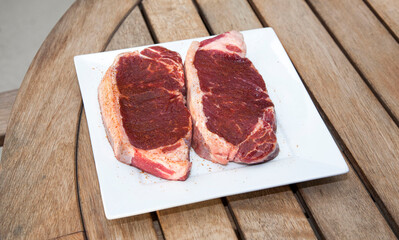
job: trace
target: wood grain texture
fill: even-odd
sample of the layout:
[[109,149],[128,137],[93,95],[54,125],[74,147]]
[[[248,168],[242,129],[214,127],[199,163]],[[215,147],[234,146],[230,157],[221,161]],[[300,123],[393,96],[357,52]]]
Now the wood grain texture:
[[[399,217],[399,179],[396,175],[399,171],[399,162],[395,160],[399,158],[399,130],[390,117],[329,35],[304,1],[261,1],[255,0],[254,5],[260,13],[264,21],[273,27],[279,37],[306,85],[310,90],[348,149],[355,159],[352,163],[370,189],[377,192],[373,195],[377,201],[382,200],[389,212],[398,223]],[[357,231],[366,231],[369,229],[361,228]],[[366,222],[374,219],[362,219]]]
[[80,125],[80,129],[78,143],[78,157],[77,161],[78,169],[79,194],[82,213],[86,234],[89,239],[157,239],[157,237],[152,223],[152,219],[149,213],[131,217],[114,220],[107,220],[105,216],[98,181],[91,145],[86,117],[85,113],[83,111]]
[[185,239],[237,239],[222,203],[220,199],[217,199],[208,201],[165,210],[157,212],[163,231],[166,240]]
[[3,146],[7,125],[16,96],[18,92],[18,89],[0,93],[0,146]]
[[378,95],[394,114],[397,120],[399,119],[399,45],[396,41],[375,16],[362,0],[335,0],[331,1],[313,0],[309,0],[315,9],[354,62],[377,93]]
[[262,28],[262,24],[260,23],[248,2],[243,0],[197,0],[197,2],[205,17],[213,34],[220,34],[232,30],[237,30],[242,31],[251,29]]
[[80,54],[103,50],[109,37],[122,19],[134,5],[134,1],[105,1],[78,1],[73,4],[56,25],[45,40],[32,62],[25,77],[16,99],[10,119],[2,155],[0,178],[0,239],[37,239],[54,238],[83,230],[77,196],[75,173],[75,151],[76,137],[81,99],[73,62],[73,56]]
[[229,204],[236,218],[245,239],[316,239],[316,238],[299,204],[288,186],[270,189],[228,197]]
[[317,223],[321,229],[324,236],[328,239],[395,239],[395,236],[388,224],[378,209],[352,168],[350,166],[350,171],[348,174],[299,184],[299,191],[305,201]]
[[399,36],[399,1],[395,0],[366,0],[384,21],[394,33],[398,38]]
[[86,239],[85,236],[84,232],[76,232],[78,233],[74,233],[67,235],[55,238],[57,240],[84,240]]
[[149,23],[151,25],[158,42],[166,42],[207,36],[208,34],[207,30],[195,8],[195,7],[191,0],[157,0],[159,1],[151,0],[144,0],[143,3],[144,10],[148,17]]
[[[280,188],[261,191],[254,193],[244,194],[227,198],[231,208],[237,220],[242,235],[247,239],[285,239],[289,238],[294,239],[314,239],[315,235],[305,216],[302,211],[300,206],[291,190],[287,187]],[[262,26],[247,1],[240,0],[228,1],[221,1],[197,0],[198,4],[204,15],[211,29],[216,30],[215,34],[219,34],[233,29],[242,31],[245,30],[262,27]]]
[[154,44],[150,34],[140,10],[137,6],[126,18],[115,33],[107,47],[105,51],[109,51],[119,49],[129,48],[151,44]]
[[[236,236],[220,199],[184,206],[158,212],[160,222],[164,235],[166,239],[235,239]],[[143,2],[143,7],[151,24],[156,38],[160,41],[171,41],[204,36],[209,35],[200,17],[193,4],[190,0],[169,1],[165,0],[157,1],[146,1]]]

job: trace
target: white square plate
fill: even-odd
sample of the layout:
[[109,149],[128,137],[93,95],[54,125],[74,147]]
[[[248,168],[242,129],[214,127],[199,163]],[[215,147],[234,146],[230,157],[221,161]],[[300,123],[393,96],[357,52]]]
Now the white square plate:
[[[277,121],[277,137],[280,148],[280,154],[273,160],[263,164],[249,166],[231,163],[226,166],[214,164],[199,157],[191,150],[192,169],[189,178],[185,182],[166,181],[145,173],[133,167],[123,164],[116,160],[111,147],[107,139],[103,125],[97,98],[97,89],[104,74],[113,61],[116,55],[122,52],[141,50],[148,46],[77,56],[74,59],[82,96],[86,113],[94,156],[105,213],[107,219],[115,219],[221,197],[305,181],[341,174],[348,172],[348,168],[338,148],[305,89],[294,67],[274,31],[270,28],[242,31],[247,47],[247,56],[253,63],[264,79],[270,96],[275,105]],[[157,44],[179,53],[184,61],[189,46],[193,40],[201,41],[206,38],[199,38],[187,40]]]

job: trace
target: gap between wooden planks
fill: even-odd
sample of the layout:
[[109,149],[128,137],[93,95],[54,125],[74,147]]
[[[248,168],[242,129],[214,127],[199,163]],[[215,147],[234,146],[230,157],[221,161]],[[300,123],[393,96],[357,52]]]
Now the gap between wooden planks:
[[379,18],[390,31],[390,32],[395,38],[399,43],[399,1],[395,0],[364,0],[364,1],[370,8]]
[[73,233],[59,237],[58,237],[53,240],[85,240],[86,238],[84,232],[75,232],[77,233]]
[[[346,176],[342,176],[331,178],[329,182],[324,181],[326,186],[320,185],[320,190],[325,192],[324,196],[320,196],[316,191],[312,192],[306,193],[306,197],[314,201],[304,201],[311,210],[311,214],[315,217],[316,222],[323,232],[321,234],[327,237],[339,238],[345,236],[349,236],[351,232],[353,237],[357,237],[360,231],[369,237],[376,236],[383,234],[392,235],[391,231],[371,199],[352,169]],[[213,1],[203,0],[198,0],[199,5],[211,29],[213,29],[215,34],[221,33],[227,30],[231,25],[228,23],[221,24],[221,19],[228,17],[234,21],[240,22],[244,22],[248,28],[258,28],[261,24],[246,1],[230,1],[229,4],[224,1],[216,1],[220,3],[218,4]],[[360,221],[354,221],[352,220],[372,218],[372,220],[364,222]],[[241,9],[240,14],[235,13],[233,9]],[[351,197],[359,199],[356,201],[348,201]],[[323,180],[318,180],[312,183],[315,184]],[[327,207],[324,210],[321,206]],[[229,200],[234,197],[228,197]],[[334,225],[334,229],[330,228]]]

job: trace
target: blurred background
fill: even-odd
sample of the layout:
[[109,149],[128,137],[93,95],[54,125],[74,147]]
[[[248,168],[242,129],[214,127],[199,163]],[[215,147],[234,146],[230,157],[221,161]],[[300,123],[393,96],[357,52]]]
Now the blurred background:
[[[24,76],[32,60],[42,43],[53,27],[66,11],[72,4],[75,0],[0,0],[1,5],[0,12],[0,92],[3,92],[19,88],[22,82]],[[0,159],[2,149],[0,147]]]

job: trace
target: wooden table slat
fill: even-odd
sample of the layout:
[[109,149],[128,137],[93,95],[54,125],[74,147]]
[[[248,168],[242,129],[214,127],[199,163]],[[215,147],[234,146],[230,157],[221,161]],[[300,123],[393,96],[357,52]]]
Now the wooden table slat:
[[[376,191],[374,196],[381,199],[394,219],[399,220],[399,180],[397,176],[399,169],[399,162],[393,160],[399,157],[399,130],[393,121],[358,74],[310,9],[304,1],[262,1],[254,0],[254,4],[266,22],[274,28],[302,78],[343,141],[344,146],[347,146],[356,161],[352,162],[363,178],[365,174],[367,187]],[[363,218],[364,222],[376,220]],[[367,231],[364,227],[358,230]],[[358,199],[355,195],[353,199]]]
[[323,20],[339,42],[382,100],[392,112],[399,123],[399,45],[393,37],[375,16],[362,0],[336,0],[328,1],[310,0],[311,4]]
[[143,8],[146,14],[157,41],[162,42],[166,42],[208,36],[208,32],[191,0],[161,0],[157,1],[153,0],[143,0]]
[[11,113],[12,107],[13,105],[18,92],[18,89],[0,93],[0,146],[3,146],[5,134],[7,126],[8,121]]
[[152,44],[154,43],[148,28],[143,17],[138,5],[126,18],[115,33],[107,47],[106,51],[128,48]]
[[75,172],[75,158],[76,138],[81,102],[81,98],[72,57],[79,54],[99,51],[103,49],[109,37],[122,19],[134,5],[134,1],[89,1],[76,1],[55,26],[44,42],[33,60],[21,86],[12,111],[3,148],[0,175],[0,239],[39,239],[52,238],[78,232],[83,230],[77,195]]
[[213,200],[207,201],[183,206],[166,210],[158,211],[158,216],[166,240],[185,239],[237,239],[237,238],[223,205],[220,199],[215,199]]
[[388,26],[395,35],[397,40],[399,37],[399,1],[395,0],[365,0],[371,7],[382,19]]
[[283,187],[275,188],[228,197],[229,204],[237,220],[238,224],[245,239],[317,239],[312,229],[292,191],[287,185]]
[[246,0],[235,0],[231,1],[225,0],[198,0],[196,1],[208,24],[213,34],[220,34],[232,30],[237,30],[242,31],[251,29],[262,28],[262,25]]
[[350,166],[350,172],[345,175],[337,176],[298,184],[299,190],[298,190],[305,201],[311,213],[321,230],[324,237],[328,239],[345,239],[349,238],[368,239],[379,239],[382,235],[384,239],[395,239],[395,236],[388,224],[378,209],[352,168]]

